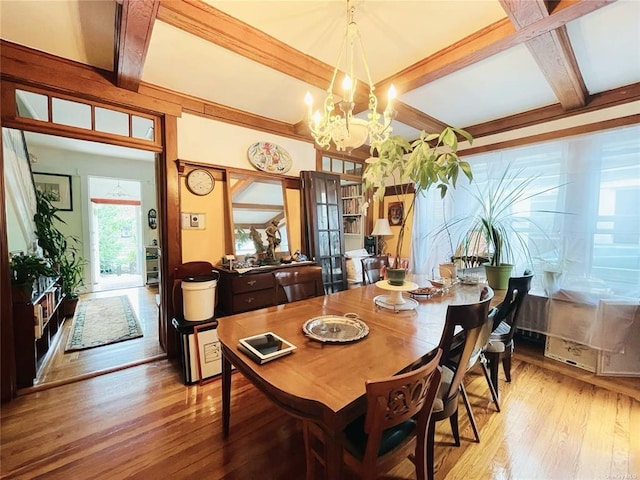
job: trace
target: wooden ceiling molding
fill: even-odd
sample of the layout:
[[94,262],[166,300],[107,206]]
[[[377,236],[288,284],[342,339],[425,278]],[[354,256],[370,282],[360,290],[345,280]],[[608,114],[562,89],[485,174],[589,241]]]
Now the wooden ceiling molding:
[[[616,0],[560,0],[555,6],[551,14],[518,30],[514,26],[510,20],[506,18],[495,23],[426,58],[412,65],[376,84],[376,89],[386,89],[392,82],[396,87],[399,93],[410,91],[483,60],[503,51],[561,27],[574,20],[614,2]],[[518,3],[526,4],[529,0],[522,0]]]
[[[567,110],[583,107],[587,102],[587,89],[578,66],[565,25],[542,34],[526,42],[527,47],[553,90],[561,105]],[[544,0],[500,0],[501,5],[516,28],[520,30],[549,17],[550,15]]]
[[[166,23],[291,77],[321,89],[326,90],[332,79],[334,67],[314,58],[239,20],[199,0],[186,0],[179,2],[168,0],[162,0],[158,12],[157,18]],[[425,125],[429,125],[434,119],[416,110],[410,115],[405,116],[405,112],[409,112],[410,107],[404,105],[400,102],[396,102],[398,113],[397,120],[418,129],[423,129]],[[368,108],[368,91],[357,89],[355,93],[355,112],[361,112]],[[300,127],[295,127],[296,133],[305,131]]]
[[117,18],[115,43],[116,47],[115,59],[116,83],[118,87],[137,92],[139,86],[155,20],[159,6],[159,0],[124,0],[121,5],[117,6]]

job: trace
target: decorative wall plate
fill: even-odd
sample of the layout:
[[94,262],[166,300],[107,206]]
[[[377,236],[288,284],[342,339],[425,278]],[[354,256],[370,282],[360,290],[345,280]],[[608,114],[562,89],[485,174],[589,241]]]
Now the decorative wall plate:
[[289,171],[292,165],[292,159],[288,152],[282,147],[269,142],[258,142],[251,145],[248,149],[248,158],[250,162],[256,169],[270,173],[274,173],[283,174]]

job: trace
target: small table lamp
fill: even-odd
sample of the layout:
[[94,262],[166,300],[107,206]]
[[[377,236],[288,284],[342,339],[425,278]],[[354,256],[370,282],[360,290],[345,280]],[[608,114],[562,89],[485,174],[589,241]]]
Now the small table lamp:
[[393,235],[387,218],[381,218],[377,219],[373,230],[371,234],[372,236],[376,236],[376,255],[381,255],[385,251],[386,245],[383,236],[389,236]]

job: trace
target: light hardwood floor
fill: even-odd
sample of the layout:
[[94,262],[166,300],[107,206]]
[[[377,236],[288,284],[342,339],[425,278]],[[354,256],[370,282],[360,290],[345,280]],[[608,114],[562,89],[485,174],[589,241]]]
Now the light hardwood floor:
[[[304,479],[305,466],[300,423],[274,406],[238,373],[233,375],[231,435],[225,442],[221,436],[220,380],[201,386],[183,386],[176,366],[167,361],[159,361],[23,396],[1,407],[1,478],[106,479],[239,479]],[[437,423],[436,480],[485,479],[529,479],[542,480],[637,479],[640,474],[640,379],[603,379],[543,357],[537,352],[520,346],[514,360],[511,385],[501,380],[502,413],[495,411],[482,373],[473,371],[465,382],[480,431],[481,443],[475,443],[463,406],[460,411],[462,446],[453,446],[448,422]],[[384,478],[405,479],[416,478],[407,459]]]
[[55,342],[50,349],[37,378],[34,384],[35,389],[41,388],[77,380],[123,368],[129,366],[166,357],[158,341],[158,311],[155,300],[155,296],[158,292],[157,287],[138,287],[81,295],[80,300],[91,298],[108,297],[123,295],[127,296],[140,322],[144,337],[90,349],[65,353],[64,349],[71,331],[72,318],[67,318]]

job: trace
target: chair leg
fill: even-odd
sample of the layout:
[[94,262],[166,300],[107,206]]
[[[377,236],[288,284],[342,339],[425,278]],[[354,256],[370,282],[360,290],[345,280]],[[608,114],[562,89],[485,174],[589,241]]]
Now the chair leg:
[[498,389],[498,375],[500,360],[500,355],[496,353],[485,353],[488,363],[490,374],[490,378],[493,385]]
[[461,383],[460,388],[465,406],[468,415],[474,434],[476,441],[480,444],[480,439],[478,430],[468,397],[463,383]]
[[426,463],[427,469],[427,476],[428,480],[434,480],[434,455],[435,433],[435,420],[431,419],[429,423],[427,435],[427,459]]
[[493,400],[496,406],[497,411],[500,412],[499,395],[497,387],[493,383],[490,377],[489,371],[485,362],[481,362],[481,366],[486,380],[488,384]]
[[506,379],[506,382],[511,382],[511,352],[508,352],[502,359],[502,364]]
[[458,411],[456,408],[456,410],[449,418],[450,424],[454,438],[455,444],[456,446],[460,446],[460,439],[458,421]]

